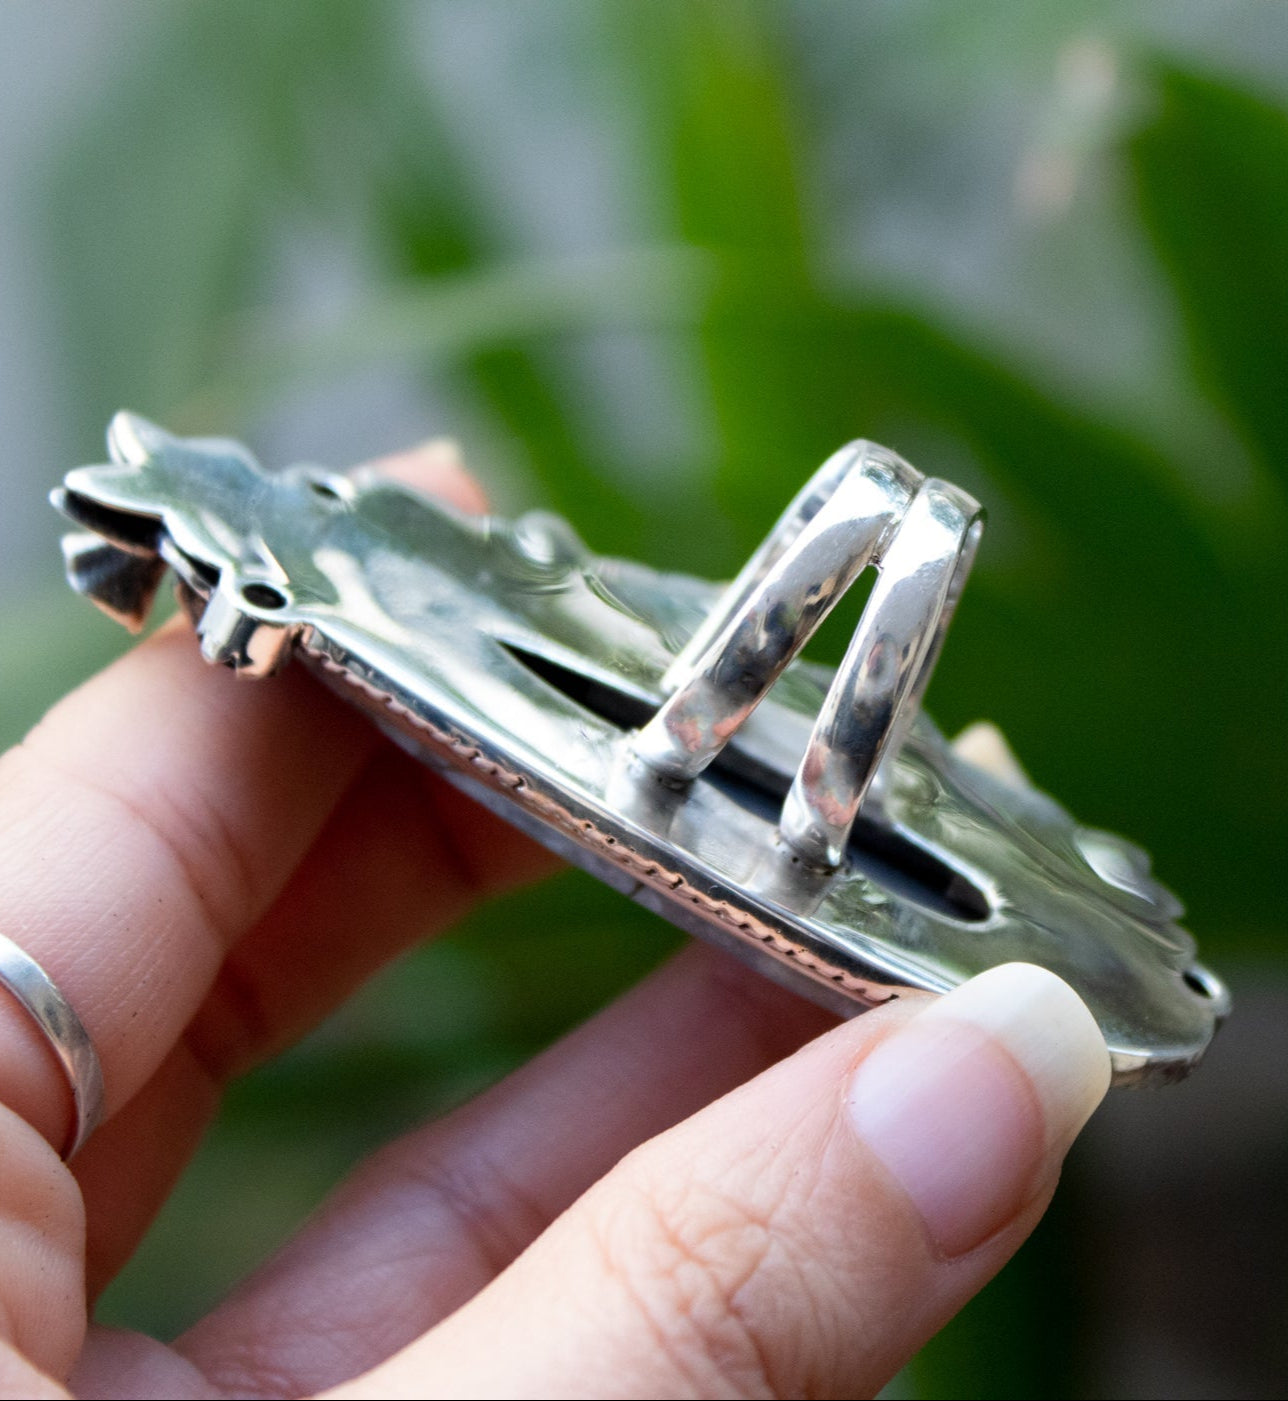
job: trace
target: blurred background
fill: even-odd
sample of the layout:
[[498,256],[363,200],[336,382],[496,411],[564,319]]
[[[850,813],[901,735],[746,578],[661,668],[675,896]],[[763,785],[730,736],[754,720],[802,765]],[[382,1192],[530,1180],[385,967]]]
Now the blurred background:
[[[120,650],[126,637],[64,588],[47,490],[70,465],[100,459],[107,417],[127,405],[177,430],[241,435],[271,464],[310,458],[339,466],[445,432],[458,439],[504,511],[542,503],[567,514],[593,546],[717,578],[731,574],[803,478],[843,440],[869,435],[982,498],[991,528],[928,701],[943,727],[995,718],[1035,777],[1087,822],[1132,835],[1185,900],[1205,958],[1233,983],[1237,1011],[1198,1076],[1175,1089],[1115,1093],[1075,1152],[1053,1213],[1006,1272],[892,1384],[891,1396],[1280,1396],[1288,1382],[1288,952],[1283,939],[1288,848],[1288,7],[1254,0],[873,1],[551,0],[218,0],[7,0],[0,14],[0,471],[0,740],[14,742],[60,692]],[[173,1335],[279,1241],[364,1150],[496,1078],[665,956],[679,936],[571,873],[484,911],[464,929],[392,967],[306,1044],[243,1082],[142,1252],[101,1303],[103,1319]]]

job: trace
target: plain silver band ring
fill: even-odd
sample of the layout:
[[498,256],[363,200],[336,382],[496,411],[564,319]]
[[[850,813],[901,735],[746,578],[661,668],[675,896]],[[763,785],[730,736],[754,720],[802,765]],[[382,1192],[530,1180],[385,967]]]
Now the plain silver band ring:
[[0,982],[30,1014],[62,1065],[71,1087],[74,1104],[75,1122],[68,1146],[62,1156],[67,1160],[75,1154],[101,1120],[104,1106],[104,1086],[100,1061],[83,1023],[42,967],[14,942],[0,933]]

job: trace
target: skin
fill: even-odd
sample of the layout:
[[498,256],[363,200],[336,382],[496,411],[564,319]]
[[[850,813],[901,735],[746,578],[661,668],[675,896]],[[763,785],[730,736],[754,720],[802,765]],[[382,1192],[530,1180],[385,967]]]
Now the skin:
[[[870,1395],[1010,1257],[1046,1207],[1068,1136],[1044,1134],[1043,1111],[1007,1050],[976,1032],[951,1048],[961,1093],[1011,1107],[1001,1187],[969,1183],[969,1208],[934,1224],[846,1115],[847,1087],[872,1051],[916,1022],[928,1000],[909,996],[845,1025],[696,945],[477,1102],[378,1151],[282,1251],[173,1346],[87,1324],[94,1298],[130,1256],[212,1118],[226,1082],[299,1038],[390,957],[456,922],[474,902],[546,872],[550,858],[396,751],[297,668],[256,687],[201,662],[186,626],[175,622],[62,702],[0,766],[0,927],[40,962],[83,1018],[103,1061],[110,1117],[70,1167],[59,1159],[72,1112],[64,1077],[21,1008],[0,994],[0,1396],[347,1396]],[[380,464],[416,486],[479,509],[479,491],[440,444]]]

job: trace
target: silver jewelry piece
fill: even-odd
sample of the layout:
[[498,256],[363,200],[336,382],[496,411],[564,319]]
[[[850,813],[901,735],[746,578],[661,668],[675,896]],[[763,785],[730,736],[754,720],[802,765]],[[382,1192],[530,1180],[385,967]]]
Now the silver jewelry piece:
[[[70,583],[127,626],[141,628],[167,565],[207,658],[249,677],[268,676],[294,654],[408,748],[477,799],[632,898],[839,1011],[853,1013],[913,987],[943,992],[987,967],[1017,959],[1044,964],[1072,983],[1100,1021],[1119,1082],[1176,1078],[1197,1064],[1229,1004],[1222,983],[1196,962],[1177,900],[1151,877],[1148,856],[1119,837],[1085,828],[1026,781],[986,771],[959,754],[917,710],[983,529],[979,504],[873,443],[855,442],[834,455],[804,488],[736,580],[726,587],[590,553],[561,518],[533,512],[513,522],[468,516],[367,470],[344,476],[305,466],[267,474],[234,442],[179,439],[123,413],[108,432],[112,463],[71,471],[54,502],[80,529],[63,542]],[[867,566],[879,576],[843,663],[834,673],[800,658],[809,636]]]
[[104,1103],[104,1087],[100,1062],[91,1040],[79,1017],[41,966],[14,942],[0,933],[0,982],[29,1013],[63,1067],[71,1087],[75,1119],[69,1143],[63,1155],[66,1161],[74,1155],[101,1121]]

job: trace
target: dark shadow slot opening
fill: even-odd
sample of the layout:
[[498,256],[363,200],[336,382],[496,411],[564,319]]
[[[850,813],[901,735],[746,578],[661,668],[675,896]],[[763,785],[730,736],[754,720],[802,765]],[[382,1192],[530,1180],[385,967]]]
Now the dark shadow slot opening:
[[[957,920],[980,923],[992,913],[985,895],[972,881],[928,851],[897,832],[859,816],[851,835],[848,855],[857,869],[886,889]],[[623,732],[638,728],[653,716],[655,706],[648,702],[507,641],[505,649],[531,672],[568,699]],[[728,798],[770,822],[776,822],[791,779],[739,750],[734,738],[697,781],[710,783]]]
[[201,592],[203,596],[207,596],[217,588],[219,583],[219,570],[205,561],[200,560],[185,552],[179,550],[175,547],[176,555],[182,562],[186,580],[189,586]]
[[156,553],[159,548],[162,528],[159,520],[139,514],[107,508],[76,492],[64,491],[59,494],[58,508],[77,524],[113,543],[128,548]]
[[1184,971],[1181,978],[1188,988],[1198,996],[1210,999],[1215,995],[1212,987],[1203,976],[1199,969],[1193,968]]
[[640,727],[653,715],[654,707],[650,702],[612,687],[541,655],[533,653],[511,642],[503,642],[505,649],[531,672],[562,695],[608,723],[625,731]]

